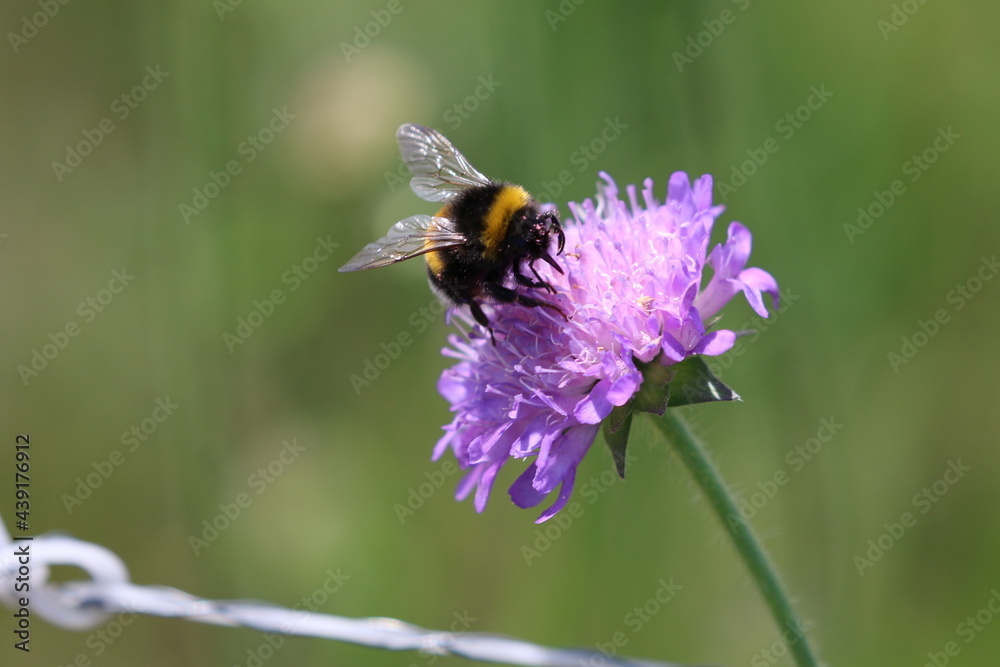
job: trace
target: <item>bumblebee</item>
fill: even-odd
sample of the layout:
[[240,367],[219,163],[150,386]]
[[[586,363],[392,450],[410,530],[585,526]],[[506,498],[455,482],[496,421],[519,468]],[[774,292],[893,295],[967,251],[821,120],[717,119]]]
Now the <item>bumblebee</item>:
[[[566,238],[555,212],[543,212],[528,192],[520,186],[486,179],[440,132],[420,125],[404,124],[396,133],[402,159],[412,174],[411,188],[421,199],[444,204],[435,215],[417,215],[400,220],[379,240],[366,246],[338,271],[345,272],[382,267],[424,254],[431,288],[446,305],[468,306],[475,320],[494,334],[480,303],[515,303],[528,307],[546,307],[564,315],[558,306],[517,291],[516,287],[541,288],[555,294],[554,288],[540,277],[533,263],[542,259],[561,274],[563,270],[549,252],[552,242],[557,241],[557,255],[563,251]],[[525,275],[526,268],[534,278]]]

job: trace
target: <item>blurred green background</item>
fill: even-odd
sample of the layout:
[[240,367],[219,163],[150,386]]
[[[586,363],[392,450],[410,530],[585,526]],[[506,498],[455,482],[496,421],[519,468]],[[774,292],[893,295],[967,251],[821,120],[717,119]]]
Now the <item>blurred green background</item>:
[[[661,197],[670,172],[712,173],[727,206],[715,236],[734,218],[748,224],[756,241],[751,263],[771,271],[789,297],[786,309],[736,355],[716,361],[743,403],[702,407],[687,414],[736,490],[756,505],[752,516],[829,665],[922,665],[954,641],[953,665],[991,665],[1000,651],[1000,625],[987,605],[999,584],[997,350],[1000,230],[995,212],[1000,8],[988,2],[825,3],[455,2],[15,2],[3,3],[0,249],[4,423],[0,513],[11,527],[14,435],[32,434],[32,531],[64,530],[119,553],[137,583],[168,585],[215,599],[252,598],[290,606],[322,589],[332,572],[348,577],[318,609],[354,617],[385,615],[441,630],[466,613],[474,630],[512,634],[549,645],[595,646],[624,631],[627,655],[721,665],[790,664],[763,603],[696,489],[649,424],[638,425],[628,482],[611,482],[611,458],[599,441],[581,468],[575,499],[585,511],[570,524],[537,526],[505,496],[519,466],[506,469],[483,516],[451,497],[460,475],[429,454],[450,414],[435,389],[448,327],[435,315],[419,261],[371,273],[338,274],[336,267],[399,219],[434,208],[411,194],[402,177],[393,132],[404,121],[439,127],[485,174],[521,183],[560,206],[591,196],[600,169],[623,185],[654,177]],[[4,664],[67,665],[82,655],[103,665],[246,665],[263,640],[259,632],[140,617],[111,642],[35,621],[30,657],[3,646]],[[305,639],[287,641],[266,664],[431,665],[436,659]],[[253,501],[213,541],[195,548],[190,541],[240,497]],[[369,385],[351,384],[401,332],[413,339]],[[671,578],[681,592],[640,624],[634,614]],[[736,298],[722,323],[738,329],[753,313]],[[816,440],[825,418],[843,426],[824,444]],[[234,343],[242,318],[260,324]],[[969,470],[945,479],[951,462]],[[301,451],[278,458],[293,439]]]

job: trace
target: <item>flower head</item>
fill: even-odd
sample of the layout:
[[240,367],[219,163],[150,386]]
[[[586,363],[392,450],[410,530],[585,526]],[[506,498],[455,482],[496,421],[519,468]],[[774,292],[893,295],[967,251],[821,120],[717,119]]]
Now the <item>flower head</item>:
[[[454,315],[474,330],[467,336],[451,335],[445,353],[459,362],[443,372],[437,387],[456,415],[433,451],[435,460],[450,448],[467,473],[455,492],[459,501],[475,491],[475,510],[483,512],[498,472],[511,459],[534,459],[508,490],[515,505],[533,508],[559,487],[558,499],[539,516],[538,523],[552,517],[566,504],[572,492],[577,466],[593,443],[603,419],[635,398],[646,379],[643,368],[670,368],[696,355],[720,355],[732,347],[738,334],[726,329],[709,330],[711,320],[732,297],[742,291],[752,308],[765,318],[768,314],[762,294],[769,293],[776,304],[778,286],[769,273],[757,268],[745,268],[751,249],[751,234],[740,222],[730,223],[726,240],[707,254],[712,225],[724,208],[712,205],[712,178],[706,174],[692,183],[683,171],[671,175],[665,204],[655,200],[652,179],[646,179],[640,198],[635,186],[626,187],[628,202],[620,200],[614,182],[604,173],[595,202],[570,203],[573,219],[565,224],[566,250],[561,259],[564,275],[540,265],[540,274],[558,293],[547,297],[568,315],[568,321],[549,309],[497,303],[489,313],[497,345],[461,311]],[[706,257],[713,274],[704,290],[701,286]]]

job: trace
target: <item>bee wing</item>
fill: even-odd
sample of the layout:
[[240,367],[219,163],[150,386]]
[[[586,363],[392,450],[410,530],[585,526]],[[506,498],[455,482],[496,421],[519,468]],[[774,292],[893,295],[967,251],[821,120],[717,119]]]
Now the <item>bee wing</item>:
[[450,219],[425,215],[417,215],[402,220],[395,224],[384,237],[373,243],[368,244],[341,268],[339,272],[349,272],[385,266],[433,251],[465,244],[467,239],[457,230],[454,222]]
[[423,199],[434,202],[446,200],[470,187],[490,184],[489,179],[475,169],[463,155],[440,133],[430,128],[413,124],[406,124],[401,126],[397,132],[397,140],[402,158],[413,176],[410,184],[413,191]]

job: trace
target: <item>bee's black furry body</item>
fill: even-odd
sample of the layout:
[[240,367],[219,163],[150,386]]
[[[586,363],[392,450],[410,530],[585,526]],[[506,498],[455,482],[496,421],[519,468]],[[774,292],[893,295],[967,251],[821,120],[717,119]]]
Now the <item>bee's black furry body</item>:
[[[447,203],[436,215],[453,221],[466,239],[465,244],[427,253],[426,259],[431,286],[444,301],[456,305],[468,305],[477,322],[488,327],[488,320],[479,305],[479,301],[507,303],[516,302],[522,305],[554,307],[546,302],[518,293],[515,289],[517,285],[552,289],[534,271],[533,261],[548,256],[549,233],[557,233],[562,247],[562,230],[555,215],[541,212],[536,202],[519,186],[496,182],[469,188]],[[525,264],[534,275],[534,280],[523,274]]]
[[433,129],[413,124],[405,124],[396,132],[401,156],[412,174],[411,189],[424,200],[444,203],[436,215],[419,214],[397,221],[383,238],[367,245],[338,270],[348,272],[386,266],[424,254],[432,288],[445,303],[456,306],[468,306],[475,320],[494,334],[481,306],[482,302],[515,303],[530,307],[545,307],[563,314],[558,305],[520,293],[519,288],[542,288],[554,294],[554,288],[541,278],[534,266],[535,261],[543,260],[561,274],[562,269],[549,252],[553,235],[557,240],[557,254],[563,251],[565,236],[555,211],[543,211],[521,186],[491,180],[476,170],[445,137]]

